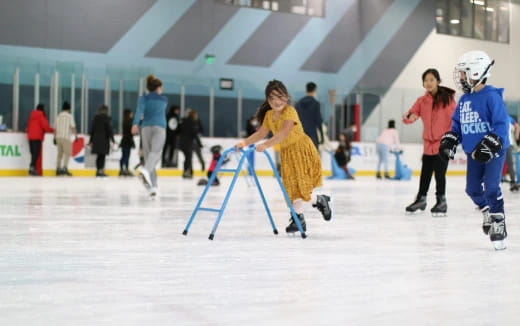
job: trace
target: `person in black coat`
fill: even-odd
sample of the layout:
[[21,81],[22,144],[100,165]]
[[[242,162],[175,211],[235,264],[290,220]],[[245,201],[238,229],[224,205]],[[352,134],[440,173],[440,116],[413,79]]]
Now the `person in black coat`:
[[320,139],[323,139],[323,135],[322,124],[323,121],[320,109],[320,103],[316,100],[317,92],[317,87],[315,83],[309,82],[306,86],[307,95],[300,100],[296,105],[296,109],[298,113],[300,119],[305,133],[309,136],[315,145],[317,149],[319,144],[318,139],[318,130],[320,133]]
[[185,159],[184,163],[184,167],[183,178],[192,178],[193,176],[192,160],[193,152],[193,145],[197,140],[200,142],[199,135],[198,137],[199,131],[198,116],[197,112],[192,110],[189,113],[187,117],[183,118],[180,128],[179,134],[180,140],[180,148],[184,155]]
[[135,144],[131,130],[132,125],[133,121],[133,114],[132,110],[127,108],[123,111],[122,132],[122,138],[120,143],[120,147],[122,151],[122,155],[120,161],[120,169],[119,176],[133,176],[133,174],[128,170],[130,153],[132,148],[135,148]]
[[171,105],[167,114],[166,120],[167,120],[166,136],[166,140],[163,148],[162,167],[177,167],[177,161],[175,153],[178,139],[178,135],[180,122],[180,110],[179,106],[175,105]]
[[91,151],[93,154],[97,154],[96,165],[97,170],[95,175],[98,177],[103,177],[108,176],[104,173],[105,159],[110,152],[110,148],[111,142],[115,143],[111,122],[111,118],[108,114],[108,107],[104,104],[98,111],[93,120],[92,127],[91,127],[89,144],[91,147]]

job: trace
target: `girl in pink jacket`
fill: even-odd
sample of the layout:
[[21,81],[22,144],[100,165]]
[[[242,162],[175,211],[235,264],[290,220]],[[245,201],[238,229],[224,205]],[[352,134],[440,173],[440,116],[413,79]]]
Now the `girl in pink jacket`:
[[414,212],[419,209],[424,211],[427,205],[426,198],[433,172],[435,172],[436,186],[436,197],[437,201],[435,205],[431,210],[432,214],[437,215],[445,215],[447,211],[447,205],[445,196],[446,182],[446,174],[448,162],[441,159],[438,154],[439,150],[440,141],[445,132],[451,130],[451,119],[454,113],[456,106],[456,102],[454,99],[454,90],[446,87],[440,86],[441,79],[439,73],[436,69],[427,69],[422,75],[423,86],[426,90],[426,94],[418,98],[410,110],[404,116],[402,121],[406,124],[410,124],[421,118],[424,126],[423,138],[424,142],[424,150],[422,158],[422,164],[419,189],[416,199],[412,204],[406,207],[406,212]]

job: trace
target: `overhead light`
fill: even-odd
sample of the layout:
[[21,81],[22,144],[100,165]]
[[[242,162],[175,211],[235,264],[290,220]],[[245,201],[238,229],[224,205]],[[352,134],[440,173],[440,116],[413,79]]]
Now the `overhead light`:
[[452,24],[459,24],[460,22],[460,20],[456,19],[451,19],[450,22]]
[[490,12],[494,12],[495,11],[494,8],[488,7],[486,7],[486,11]]

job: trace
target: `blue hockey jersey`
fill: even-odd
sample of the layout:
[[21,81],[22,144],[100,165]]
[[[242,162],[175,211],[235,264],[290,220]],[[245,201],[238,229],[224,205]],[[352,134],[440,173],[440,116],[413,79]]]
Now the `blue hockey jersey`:
[[463,149],[468,154],[472,152],[485,134],[492,133],[498,135],[502,142],[504,150],[510,146],[509,135],[509,116],[503,98],[503,88],[497,88],[488,85],[478,92],[463,95],[460,99],[453,117],[452,131],[460,136]]

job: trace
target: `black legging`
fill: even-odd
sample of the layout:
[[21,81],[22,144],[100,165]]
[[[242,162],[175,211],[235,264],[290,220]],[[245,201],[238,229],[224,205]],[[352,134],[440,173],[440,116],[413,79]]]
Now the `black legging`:
[[105,165],[105,160],[106,154],[97,154],[96,162],[96,166],[98,170],[103,170]]
[[426,196],[429,188],[433,172],[435,172],[436,188],[436,195],[439,196],[445,195],[446,185],[446,173],[448,165],[448,161],[444,161],[437,155],[427,155],[423,154],[422,159],[422,166],[420,179],[419,196]]
[[190,146],[189,148],[181,148],[182,151],[185,157],[184,164],[184,174],[187,174],[192,175],[193,173],[192,164],[192,160],[193,150]]
[[36,168],[36,163],[40,154],[41,150],[42,141],[40,140],[29,140],[29,142],[31,157],[30,167],[35,168]]

